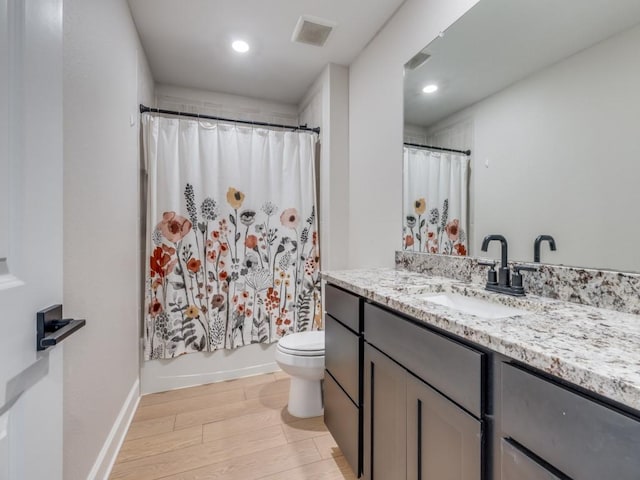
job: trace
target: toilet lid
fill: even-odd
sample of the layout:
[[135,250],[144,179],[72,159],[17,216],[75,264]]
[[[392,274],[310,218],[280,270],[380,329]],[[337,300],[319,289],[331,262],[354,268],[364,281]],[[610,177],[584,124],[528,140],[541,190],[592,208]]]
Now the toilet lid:
[[285,353],[302,356],[313,356],[324,355],[325,344],[324,341],[324,331],[313,331],[311,332],[302,332],[288,335],[279,340],[278,345],[278,349]]

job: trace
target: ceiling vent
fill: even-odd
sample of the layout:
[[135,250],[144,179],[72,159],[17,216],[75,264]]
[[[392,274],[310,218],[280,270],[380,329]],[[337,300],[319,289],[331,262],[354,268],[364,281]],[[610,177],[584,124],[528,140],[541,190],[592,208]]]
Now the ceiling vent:
[[306,15],[302,15],[298,20],[293,33],[292,42],[303,43],[319,47],[323,47],[336,24],[333,22],[323,19]]
[[425,62],[429,61],[427,60],[432,56],[424,51],[420,51],[405,64],[405,69],[410,70],[415,70],[422,66]]

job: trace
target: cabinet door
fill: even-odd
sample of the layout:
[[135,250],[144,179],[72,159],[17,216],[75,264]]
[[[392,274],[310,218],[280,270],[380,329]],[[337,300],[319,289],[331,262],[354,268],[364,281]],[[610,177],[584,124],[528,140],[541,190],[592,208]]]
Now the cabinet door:
[[481,457],[482,433],[481,422],[421,381],[411,375],[407,375],[406,385],[407,411],[407,480],[480,480],[482,476],[482,464]]
[[364,461],[363,470],[364,478],[371,480],[405,480],[406,473],[406,372],[403,368],[369,345],[365,345],[364,387],[365,391],[364,400]]
[[511,442],[505,439],[501,439],[501,459],[500,464],[502,480],[561,480],[561,478],[541,465],[530,456]]

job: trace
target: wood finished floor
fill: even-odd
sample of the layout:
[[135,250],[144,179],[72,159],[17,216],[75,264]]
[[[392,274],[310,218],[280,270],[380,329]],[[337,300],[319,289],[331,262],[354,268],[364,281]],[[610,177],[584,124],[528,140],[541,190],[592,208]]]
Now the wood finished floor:
[[286,410],[289,382],[287,374],[279,372],[270,374],[176,390],[143,396],[112,471],[110,479],[150,480],[154,479],[189,480],[215,479],[220,480],[333,480],[356,479],[320,417],[308,419],[300,419],[290,416]]

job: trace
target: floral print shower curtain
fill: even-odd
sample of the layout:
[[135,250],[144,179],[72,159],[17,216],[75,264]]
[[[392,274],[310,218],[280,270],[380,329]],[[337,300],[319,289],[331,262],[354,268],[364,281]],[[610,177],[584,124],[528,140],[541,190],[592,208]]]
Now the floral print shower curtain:
[[316,135],[308,132],[289,132],[144,114],[143,119],[144,150],[147,174],[147,257],[144,331],[146,359],[172,358],[186,353],[231,349],[254,343],[271,343],[289,333],[322,328],[315,190],[314,154]]
[[440,152],[404,146],[404,154],[403,183],[404,187],[403,214],[403,250],[428,253],[466,256],[468,251],[467,222],[469,165],[469,157],[464,155]]

